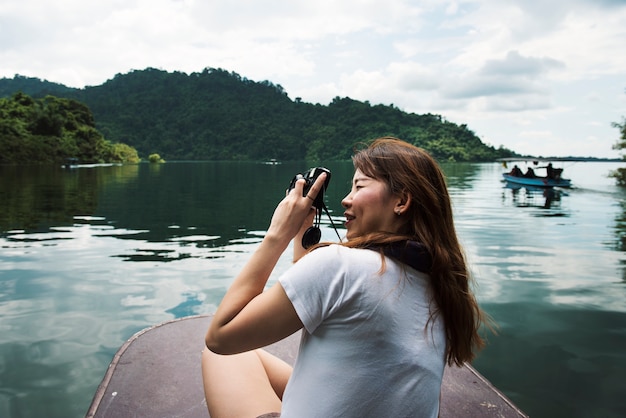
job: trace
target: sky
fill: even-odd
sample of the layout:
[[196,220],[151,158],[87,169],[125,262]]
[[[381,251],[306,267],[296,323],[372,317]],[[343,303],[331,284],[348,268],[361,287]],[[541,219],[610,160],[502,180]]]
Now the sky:
[[619,158],[623,153],[612,148],[621,135],[613,123],[624,123],[626,115],[626,0],[307,0],[2,0],[0,7],[0,77],[29,76],[80,88],[102,84],[116,75],[149,68],[192,73],[208,68],[222,68],[254,81],[270,81],[283,87],[291,99],[326,105],[336,97],[346,97],[375,104],[393,105],[406,112],[439,114],[448,121],[466,125],[487,144],[537,156],[585,156]]

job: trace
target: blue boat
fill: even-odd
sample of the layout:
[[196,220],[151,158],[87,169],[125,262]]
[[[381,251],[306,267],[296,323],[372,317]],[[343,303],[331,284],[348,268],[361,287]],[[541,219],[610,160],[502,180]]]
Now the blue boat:
[[[528,165],[526,172],[524,172],[516,165],[509,171],[502,174],[504,179],[508,184],[538,188],[555,188],[553,187],[567,188],[571,187],[571,180],[562,177],[563,168],[554,168],[550,159],[536,158],[527,159],[519,158],[504,158],[499,160],[502,162],[504,167],[507,168],[507,162],[519,161],[524,162],[532,161],[532,166]],[[535,173],[535,169],[541,169],[545,170],[545,175],[539,175]],[[545,162],[546,166],[537,166],[541,162]],[[566,159],[560,159],[561,162]]]
[[503,173],[503,179],[509,183],[515,184],[523,186],[527,186],[543,188],[549,188],[556,187],[567,188],[571,187],[571,180],[563,178],[550,178],[546,176],[527,177],[521,176],[515,176],[508,173]]

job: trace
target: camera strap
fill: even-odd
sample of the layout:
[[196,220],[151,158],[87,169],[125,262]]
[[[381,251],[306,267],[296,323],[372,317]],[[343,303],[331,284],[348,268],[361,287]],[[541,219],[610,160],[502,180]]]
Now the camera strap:
[[336,233],[339,240],[341,241],[341,237],[336,227],[328,210],[325,204],[326,203],[322,203],[322,206],[325,212],[328,217],[333,228]]
[[[321,231],[319,227],[321,223],[322,209],[316,209],[316,213],[315,218],[314,225],[308,228],[303,235],[302,240],[302,244],[303,248],[307,249],[320,242],[321,236]],[[329,219],[331,224],[337,235],[339,240],[341,240],[339,233],[325,204],[322,201],[322,207]]]
[[406,240],[380,245],[375,245],[364,247],[373,250],[381,251],[387,256],[395,259],[419,271],[426,273],[431,273],[433,259],[430,253],[424,244],[413,240]]

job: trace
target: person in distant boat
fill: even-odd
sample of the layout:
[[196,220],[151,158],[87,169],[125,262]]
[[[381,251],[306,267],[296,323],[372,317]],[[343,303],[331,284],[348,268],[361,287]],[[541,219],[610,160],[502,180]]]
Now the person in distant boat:
[[523,174],[520,168],[516,165],[514,165],[509,174],[512,176],[518,177],[522,177]]
[[[226,293],[211,322],[205,338],[207,348],[201,357],[205,395],[210,417],[353,417],[376,416],[403,417],[438,417],[442,377],[446,363],[460,365],[471,360],[484,343],[478,331],[482,323],[490,324],[472,293],[470,272],[455,231],[450,199],[443,174],[434,159],[423,150],[395,138],[380,138],[353,156],[355,170],[350,193],[344,198],[346,239],[338,244],[320,244],[307,251],[300,245],[304,232],[312,225],[316,211],[312,205],[325,180],[326,174],[320,175],[304,197],[304,180],[299,180],[275,210],[265,237]],[[302,329],[301,343],[294,368],[260,348],[283,338]],[[280,276],[275,284],[265,290],[266,283],[280,256],[293,239],[294,243],[294,265]]]
[[532,167],[528,167],[528,168],[525,174],[524,173],[524,177],[529,178],[535,178],[536,176],[536,175]]
[[551,162],[546,166],[547,178],[550,179],[554,179],[555,177],[555,171]]

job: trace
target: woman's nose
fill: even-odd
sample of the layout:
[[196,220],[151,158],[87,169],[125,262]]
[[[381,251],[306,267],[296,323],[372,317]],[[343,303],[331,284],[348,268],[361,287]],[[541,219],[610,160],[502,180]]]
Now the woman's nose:
[[342,199],[341,204],[344,208],[348,208],[350,204],[351,200],[351,193]]

